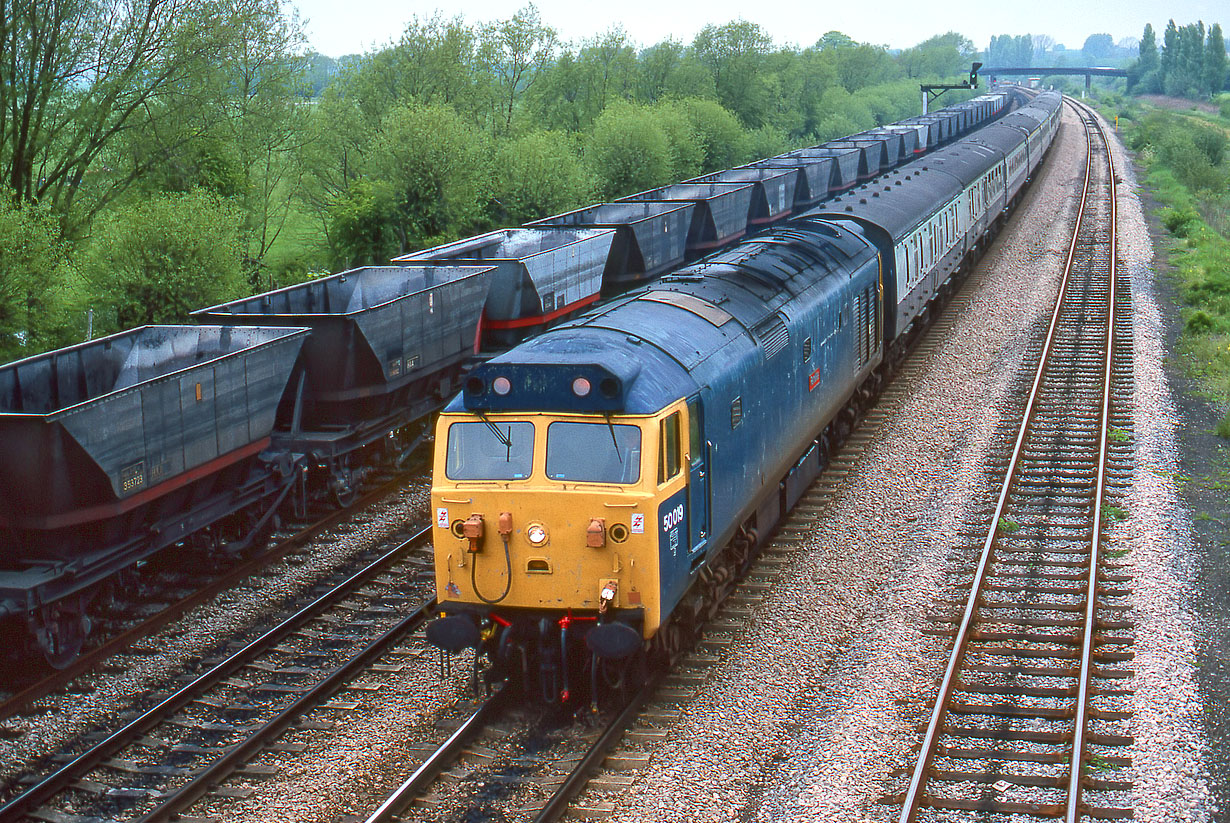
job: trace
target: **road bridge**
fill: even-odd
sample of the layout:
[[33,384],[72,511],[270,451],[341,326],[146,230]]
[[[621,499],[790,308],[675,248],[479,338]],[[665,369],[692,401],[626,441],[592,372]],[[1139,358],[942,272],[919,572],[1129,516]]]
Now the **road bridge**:
[[1035,67],[994,67],[981,69],[981,74],[993,78],[997,76],[1031,76],[1066,75],[1085,76],[1085,92],[1087,96],[1090,91],[1092,77],[1127,77],[1126,69],[1103,67]]

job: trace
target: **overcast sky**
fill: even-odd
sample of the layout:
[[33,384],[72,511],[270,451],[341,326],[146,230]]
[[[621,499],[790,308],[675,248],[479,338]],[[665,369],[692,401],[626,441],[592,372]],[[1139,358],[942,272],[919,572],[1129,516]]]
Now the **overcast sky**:
[[[973,40],[984,51],[992,34],[1048,34],[1069,48],[1080,48],[1089,33],[1110,33],[1116,42],[1126,37],[1138,38],[1148,21],[1160,32],[1171,16],[1178,22],[1230,23],[1230,5],[1223,0],[1112,0],[1041,0],[1009,2],[950,4],[944,11],[928,0],[863,0],[836,2],[821,0],[739,0],[599,0],[537,0],[543,22],[555,28],[566,41],[585,39],[619,24],[642,47],[671,37],[686,43],[706,24],[721,24],[742,17],[763,26],[779,44],[812,45],[825,31],[838,30],[858,40],[905,49],[935,34],[956,30]],[[328,56],[365,52],[396,39],[409,19],[430,17],[438,8],[447,16],[462,15],[468,23],[505,19],[527,4],[522,0],[475,0],[448,6],[428,0],[289,0],[300,10],[312,48]]]

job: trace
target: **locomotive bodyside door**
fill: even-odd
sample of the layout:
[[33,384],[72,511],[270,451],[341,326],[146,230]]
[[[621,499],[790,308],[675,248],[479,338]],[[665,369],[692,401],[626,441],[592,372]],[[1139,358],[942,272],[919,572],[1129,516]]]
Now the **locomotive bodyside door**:
[[704,435],[703,418],[699,394],[687,399],[689,442],[689,462],[690,556],[697,557],[706,547],[710,529],[709,522],[709,475],[708,456],[709,448]]

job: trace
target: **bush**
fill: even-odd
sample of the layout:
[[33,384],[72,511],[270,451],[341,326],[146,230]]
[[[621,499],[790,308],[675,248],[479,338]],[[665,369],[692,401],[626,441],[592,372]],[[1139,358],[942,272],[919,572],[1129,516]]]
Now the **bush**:
[[1230,439],[1230,411],[1228,411],[1220,420],[1215,428],[1215,433],[1222,438]]
[[702,170],[708,172],[729,169],[745,161],[749,156],[749,135],[735,115],[715,101],[697,98],[687,98],[679,103],[688,116],[703,153]]
[[593,185],[569,136],[560,132],[536,132],[502,143],[496,153],[494,193],[502,212],[500,223],[518,224],[583,206],[591,196]]
[[672,182],[671,173],[673,158],[669,139],[647,109],[622,102],[607,107],[596,120],[587,140],[585,148],[585,161],[598,181],[601,197],[615,198]]
[[1205,310],[1197,310],[1190,315],[1185,324],[1185,329],[1188,334],[1205,334],[1211,332],[1214,328],[1215,324],[1213,319]]
[[391,109],[382,122],[382,129],[372,148],[372,180],[387,188],[387,217],[393,221],[391,228],[399,238],[400,252],[472,234],[488,225],[487,209],[492,188],[491,149],[488,137],[461,118],[452,107],[444,105],[408,105]]
[[238,297],[247,290],[241,263],[242,251],[238,227],[241,222],[238,209],[229,201],[197,188],[190,192],[159,195],[116,208],[97,223],[85,257],[85,275],[100,313],[96,326],[116,330],[152,323],[178,323],[187,321],[190,311]]
[[661,102],[649,110],[654,121],[667,137],[671,156],[670,177],[672,182],[689,179],[700,175],[704,165],[705,153],[700,136],[696,132],[691,119],[685,110],[673,102]]
[[1200,216],[1195,210],[1187,206],[1176,208],[1168,208],[1163,210],[1161,214],[1162,223],[1170,233],[1178,237],[1186,238],[1192,230],[1200,221]]

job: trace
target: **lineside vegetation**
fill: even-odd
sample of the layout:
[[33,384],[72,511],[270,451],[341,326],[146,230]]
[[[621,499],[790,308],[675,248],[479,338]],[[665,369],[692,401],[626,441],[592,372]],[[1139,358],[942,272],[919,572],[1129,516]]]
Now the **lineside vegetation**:
[[897,55],[831,31],[806,48],[780,46],[752,21],[706,26],[690,44],[668,41],[642,48],[618,28],[581,42],[564,43],[531,4],[507,20],[475,22],[438,15],[412,21],[396,39],[366,54],[332,59],[308,51],[299,21],[276,0],[12,0],[0,42],[0,324],[0,362],[83,340],[89,315],[94,336],[138,323],[183,320],[184,311],[359,264],[383,263],[395,254],[619,196],[896,120],[917,112],[918,81],[963,77],[974,54],[973,43],[956,33],[941,34]]

